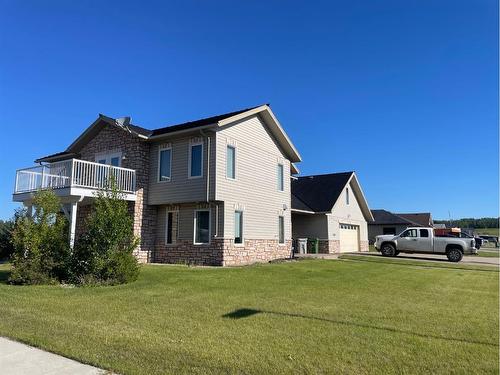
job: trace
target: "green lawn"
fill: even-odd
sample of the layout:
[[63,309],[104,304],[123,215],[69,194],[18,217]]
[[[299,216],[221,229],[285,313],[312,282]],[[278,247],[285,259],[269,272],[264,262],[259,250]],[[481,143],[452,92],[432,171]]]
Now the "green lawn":
[[499,236],[499,229],[497,228],[479,228],[475,230],[478,235],[486,235]]
[[496,257],[496,258],[500,257],[500,251],[498,250],[483,250],[483,248],[479,250],[478,251],[478,256],[483,257]]
[[[192,268],[184,266],[144,266],[139,281],[125,286],[76,288],[56,286],[20,287],[0,283],[0,335],[8,336],[97,366],[125,374],[204,373],[344,373],[348,374],[431,373],[498,373],[499,334],[498,313],[499,272],[492,269],[445,268],[440,265],[409,262],[373,262],[360,259],[340,260],[307,260],[239,268]],[[3,281],[7,276],[7,265],[2,265],[0,271]]]

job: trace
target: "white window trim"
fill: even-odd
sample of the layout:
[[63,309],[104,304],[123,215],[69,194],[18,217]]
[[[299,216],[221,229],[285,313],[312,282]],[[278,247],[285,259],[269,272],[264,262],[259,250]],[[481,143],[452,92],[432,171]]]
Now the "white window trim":
[[[194,211],[193,224],[193,244],[196,245],[209,245],[211,242],[211,234],[212,230],[211,226],[211,210],[209,209],[195,209]],[[197,212],[201,212],[199,211],[204,211],[209,213],[209,237],[208,235],[209,241],[206,243],[200,243],[196,242],[196,236],[197,216]]]
[[[157,178],[157,182],[162,183],[166,182],[170,182],[172,179],[172,156],[173,152],[171,146],[166,146],[168,147],[160,147],[158,151],[158,159]],[[170,177],[166,180],[161,180],[160,172],[161,162],[161,152],[166,150],[170,150]]]
[[[285,226],[285,216],[283,215],[278,215],[278,245],[282,245],[286,244],[286,238],[285,233],[286,235]],[[283,219],[283,242],[280,242],[280,220],[281,216]]]
[[[284,163],[280,162],[277,165],[276,171],[277,175],[277,191],[280,192],[285,192],[285,168]],[[278,167],[281,166],[282,166],[282,182],[283,190],[280,190],[279,186],[280,184],[278,172]]]
[[[226,147],[226,167],[225,176],[227,180],[234,181],[237,179],[237,149],[235,145],[227,144]],[[234,176],[236,177],[232,178],[227,176],[227,172],[228,154],[228,148],[233,148],[234,150]]]
[[[194,142],[190,144],[189,150],[188,165],[188,179],[194,179],[203,178],[204,173],[203,169],[204,165],[204,146],[203,141],[197,141],[199,142]],[[191,173],[191,167],[192,151],[192,147],[200,145],[201,145],[201,175],[199,176],[192,176]]]
[[97,162],[97,164],[100,159],[105,159],[106,161],[106,165],[111,165],[111,159],[117,157],[118,157],[119,161],[119,163],[118,167],[122,167],[122,152],[120,151],[115,151],[113,152],[102,152],[95,155],[95,162]]
[[174,217],[175,214],[176,216],[177,211],[169,210],[167,210],[165,216],[165,239],[164,239],[166,247],[167,246],[171,246],[175,245],[176,241],[176,235],[174,235],[174,231],[172,229],[172,242],[170,243],[168,243],[168,239],[167,241],[168,235],[168,231],[169,221],[168,219],[169,213],[172,213],[172,220]]
[[[239,247],[243,247],[245,246],[244,227],[244,211],[242,210],[234,210],[233,221],[234,221],[235,216],[236,212],[240,212],[241,214],[241,234],[242,242],[240,243],[236,243],[235,240],[235,233],[233,233],[234,246]],[[234,225],[233,225],[234,227],[236,226]]]

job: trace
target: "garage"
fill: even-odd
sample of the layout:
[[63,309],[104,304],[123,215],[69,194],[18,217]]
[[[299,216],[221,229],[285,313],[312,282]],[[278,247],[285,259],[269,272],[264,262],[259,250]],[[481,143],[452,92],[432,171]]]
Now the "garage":
[[360,250],[359,241],[359,226],[348,224],[344,224],[340,223],[340,252],[344,253],[347,252],[356,252]]

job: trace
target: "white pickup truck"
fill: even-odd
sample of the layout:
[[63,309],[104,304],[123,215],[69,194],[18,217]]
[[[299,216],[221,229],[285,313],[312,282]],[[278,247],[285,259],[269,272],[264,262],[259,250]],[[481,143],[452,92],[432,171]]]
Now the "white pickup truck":
[[464,254],[477,254],[477,250],[475,247],[475,240],[472,238],[463,238],[439,237],[435,236],[433,228],[410,227],[398,235],[382,235],[376,236],[375,247],[383,256],[396,256],[400,253],[442,254],[447,256],[448,260],[452,262],[459,262],[462,258]]

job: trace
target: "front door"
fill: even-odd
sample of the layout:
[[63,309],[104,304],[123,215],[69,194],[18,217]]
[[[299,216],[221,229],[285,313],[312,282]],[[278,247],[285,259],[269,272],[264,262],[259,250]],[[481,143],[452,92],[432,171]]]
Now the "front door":
[[117,167],[121,167],[121,153],[110,153],[108,154],[101,154],[97,155],[95,159],[97,163],[109,165]]

